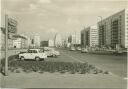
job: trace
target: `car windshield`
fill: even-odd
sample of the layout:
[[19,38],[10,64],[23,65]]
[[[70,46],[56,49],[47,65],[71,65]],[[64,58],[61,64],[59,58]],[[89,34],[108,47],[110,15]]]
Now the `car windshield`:
[[44,52],[44,49],[40,49],[39,51],[40,53]]
[[50,48],[44,48],[44,51],[52,51],[52,49]]
[[37,50],[33,50],[33,53],[37,53]]
[[28,50],[28,53],[37,53],[37,50]]
[[28,50],[28,53],[32,53],[32,50]]

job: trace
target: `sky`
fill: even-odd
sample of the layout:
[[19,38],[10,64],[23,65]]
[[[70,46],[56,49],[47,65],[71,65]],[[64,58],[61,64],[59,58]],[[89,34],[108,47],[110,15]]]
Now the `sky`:
[[75,32],[79,33],[84,27],[92,26],[97,24],[97,22],[101,20],[98,16],[102,16],[102,18],[105,18],[121,10],[122,10],[128,6],[128,4],[127,0],[103,0],[2,0],[2,12],[8,14],[8,16],[17,20],[18,22],[18,33],[21,34],[23,33],[28,34],[36,33],[40,34],[42,40],[52,39],[56,33],[58,33],[64,36],[70,35],[71,34]]

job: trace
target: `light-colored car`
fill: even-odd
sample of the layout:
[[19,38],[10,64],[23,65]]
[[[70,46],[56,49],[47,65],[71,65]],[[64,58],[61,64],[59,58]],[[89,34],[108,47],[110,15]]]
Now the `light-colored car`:
[[81,51],[81,47],[77,47],[77,50],[80,51]]
[[82,48],[81,51],[81,53],[87,53],[88,51],[86,48]]
[[75,47],[70,47],[70,51],[75,51],[76,50]]
[[19,56],[20,61],[21,60],[28,59],[33,59],[37,61],[42,60],[40,59],[45,60],[43,59],[47,58],[47,55],[44,53],[39,49],[28,49],[28,51],[24,53],[20,53]]
[[60,52],[55,50],[54,48],[50,48],[46,47],[48,48],[44,48],[44,54],[45,52],[47,56],[50,57],[56,57],[60,55]]

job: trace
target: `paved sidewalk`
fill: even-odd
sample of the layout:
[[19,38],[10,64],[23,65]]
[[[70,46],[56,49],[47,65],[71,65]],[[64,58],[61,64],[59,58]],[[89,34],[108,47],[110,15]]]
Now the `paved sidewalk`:
[[5,88],[113,88],[126,89],[126,80],[123,79],[113,75],[109,74],[108,75],[104,74],[84,74],[86,75],[82,74],[67,74],[51,73],[42,73],[44,74],[36,73],[10,73],[9,76],[3,77],[2,83],[2,87]]

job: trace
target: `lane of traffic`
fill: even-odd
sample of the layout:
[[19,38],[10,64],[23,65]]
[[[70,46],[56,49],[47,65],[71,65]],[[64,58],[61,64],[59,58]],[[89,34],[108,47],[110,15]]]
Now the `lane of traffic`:
[[91,54],[85,53],[81,53],[77,51],[73,51],[63,50],[64,51],[69,55],[70,55],[75,58],[81,61],[86,62],[86,61],[90,63],[91,64],[95,65],[101,68],[109,71],[121,77],[126,77],[127,73],[127,57],[125,56],[121,56],[107,55],[101,55]]

